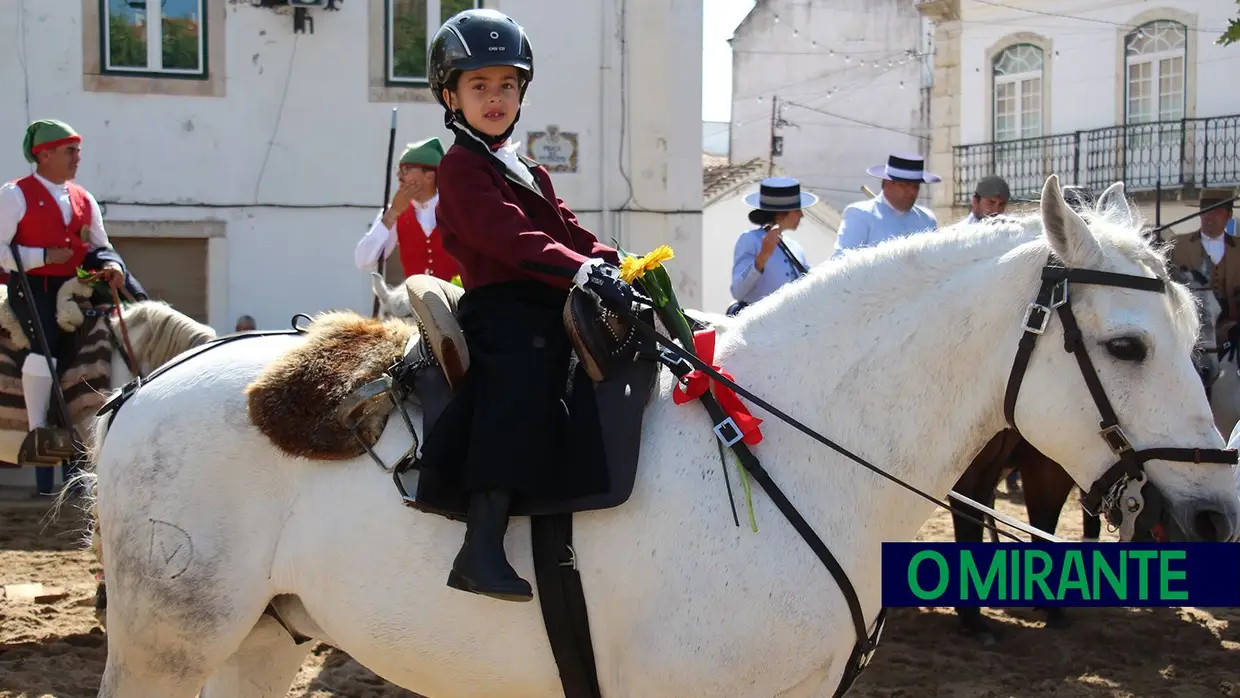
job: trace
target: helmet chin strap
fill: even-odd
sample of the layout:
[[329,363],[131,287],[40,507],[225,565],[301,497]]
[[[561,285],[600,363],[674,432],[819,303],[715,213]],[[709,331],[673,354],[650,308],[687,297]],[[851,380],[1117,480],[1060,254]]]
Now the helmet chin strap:
[[471,126],[460,109],[450,111],[445,109],[445,126],[452,130],[466,133],[485,144],[489,149],[493,150],[506,141],[511,136],[520,117],[520,108],[510,126],[501,134],[497,136],[488,135]]

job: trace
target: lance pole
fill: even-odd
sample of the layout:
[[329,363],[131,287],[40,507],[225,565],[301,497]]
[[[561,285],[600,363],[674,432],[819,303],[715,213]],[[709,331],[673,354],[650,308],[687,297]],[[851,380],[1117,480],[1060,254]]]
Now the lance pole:
[[[392,111],[384,178],[385,184],[381,216],[385,215],[390,205],[392,178],[392,167],[394,155],[394,145],[396,133],[397,117],[397,108],[393,107]],[[381,250],[378,261],[377,271],[380,276],[385,279],[385,256]],[[372,309],[372,318],[378,318],[380,304],[378,294],[373,298]]]

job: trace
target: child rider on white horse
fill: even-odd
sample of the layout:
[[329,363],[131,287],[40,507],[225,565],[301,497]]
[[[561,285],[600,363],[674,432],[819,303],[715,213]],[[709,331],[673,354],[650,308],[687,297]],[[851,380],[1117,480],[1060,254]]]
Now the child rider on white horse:
[[[431,90],[445,110],[445,124],[457,137],[440,162],[438,218],[446,251],[459,261],[463,289],[458,316],[470,353],[470,366],[462,384],[426,436],[420,466],[469,496],[467,530],[447,586],[508,601],[530,601],[533,589],[507,562],[503,543],[513,496],[578,497],[605,491],[607,479],[601,468],[574,466],[563,397],[572,346],[562,323],[563,308],[574,285],[590,291],[609,309],[631,308],[636,296],[633,288],[618,277],[618,253],[579,225],[573,213],[557,198],[546,169],[517,154],[519,143],[509,142],[533,73],[532,47],[520,24],[491,8],[462,11],[445,22],[431,42],[428,70]],[[580,367],[573,382],[574,390],[592,389]]]

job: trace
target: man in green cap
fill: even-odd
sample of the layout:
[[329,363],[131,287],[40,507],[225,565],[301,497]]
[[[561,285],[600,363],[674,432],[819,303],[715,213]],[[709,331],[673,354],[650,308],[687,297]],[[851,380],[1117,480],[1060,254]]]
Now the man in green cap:
[[443,248],[441,235],[436,224],[435,208],[438,201],[437,170],[445,151],[439,138],[430,138],[407,146],[399,161],[398,179],[400,185],[387,211],[379,213],[369,230],[355,247],[355,264],[361,270],[375,270],[380,257],[386,259],[398,244],[404,275],[428,274],[450,282],[458,272],[458,263]]
[[[72,181],[79,167],[81,137],[67,124],[54,120],[39,120],[28,125],[22,147],[26,160],[36,166],[34,174],[0,185],[0,265],[10,274],[8,282],[9,304],[26,333],[31,348],[22,365],[22,383],[30,430],[19,452],[19,464],[53,463],[74,453],[69,430],[47,428],[55,366],[69,347],[56,318],[57,293],[64,283],[77,277],[78,268],[100,273],[114,289],[124,285],[126,266],[110,245],[97,201],[90,193]],[[39,494],[51,494],[55,474],[49,467],[35,469]],[[25,298],[13,251],[19,255],[30,287],[31,298]],[[50,356],[43,356],[35,329],[36,324],[42,331]]]

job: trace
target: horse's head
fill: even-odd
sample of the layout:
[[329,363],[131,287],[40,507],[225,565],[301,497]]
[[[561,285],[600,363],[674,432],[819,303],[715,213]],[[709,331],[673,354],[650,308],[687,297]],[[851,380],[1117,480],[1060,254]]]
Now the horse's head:
[[[1073,211],[1063,200],[1057,177],[1051,176],[1043,188],[1040,210],[1044,240],[1059,263],[1071,270],[1065,283],[1045,282],[1046,323],[1036,311],[1025,324],[1043,330],[1024,333],[1036,339],[1023,376],[1014,375],[1019,382],[1014,411],[1015,424],[1033,446],[1066,468],[1082,488],[1092,493],[1086,500],[1103,508],[1115,521],[1143,497],[1145,506],[1124,521],[1131,536],[1163,524],[1168,535],[1196,540],[1230,540],[1240,529],[1240,503],[1231,466],[1195,459],[1194,449],[1222,449],[1225,443],[1217,430],[1192,359],[1200,325],[1189,289],[1169,277],[1164,257],[1139,232],[1138,217],[1125,198],[1121,182],[1104,191],[1095,210]],[[1038,245],[1039,284],[1047,247]]]
[[376,272],[371,272],[372,291],[379,300],[380,312],[380,317],[390,317],[403,318],[412,317],[413,313],[407,292],[404,287],[392,287],[387,285],[385,279]]

